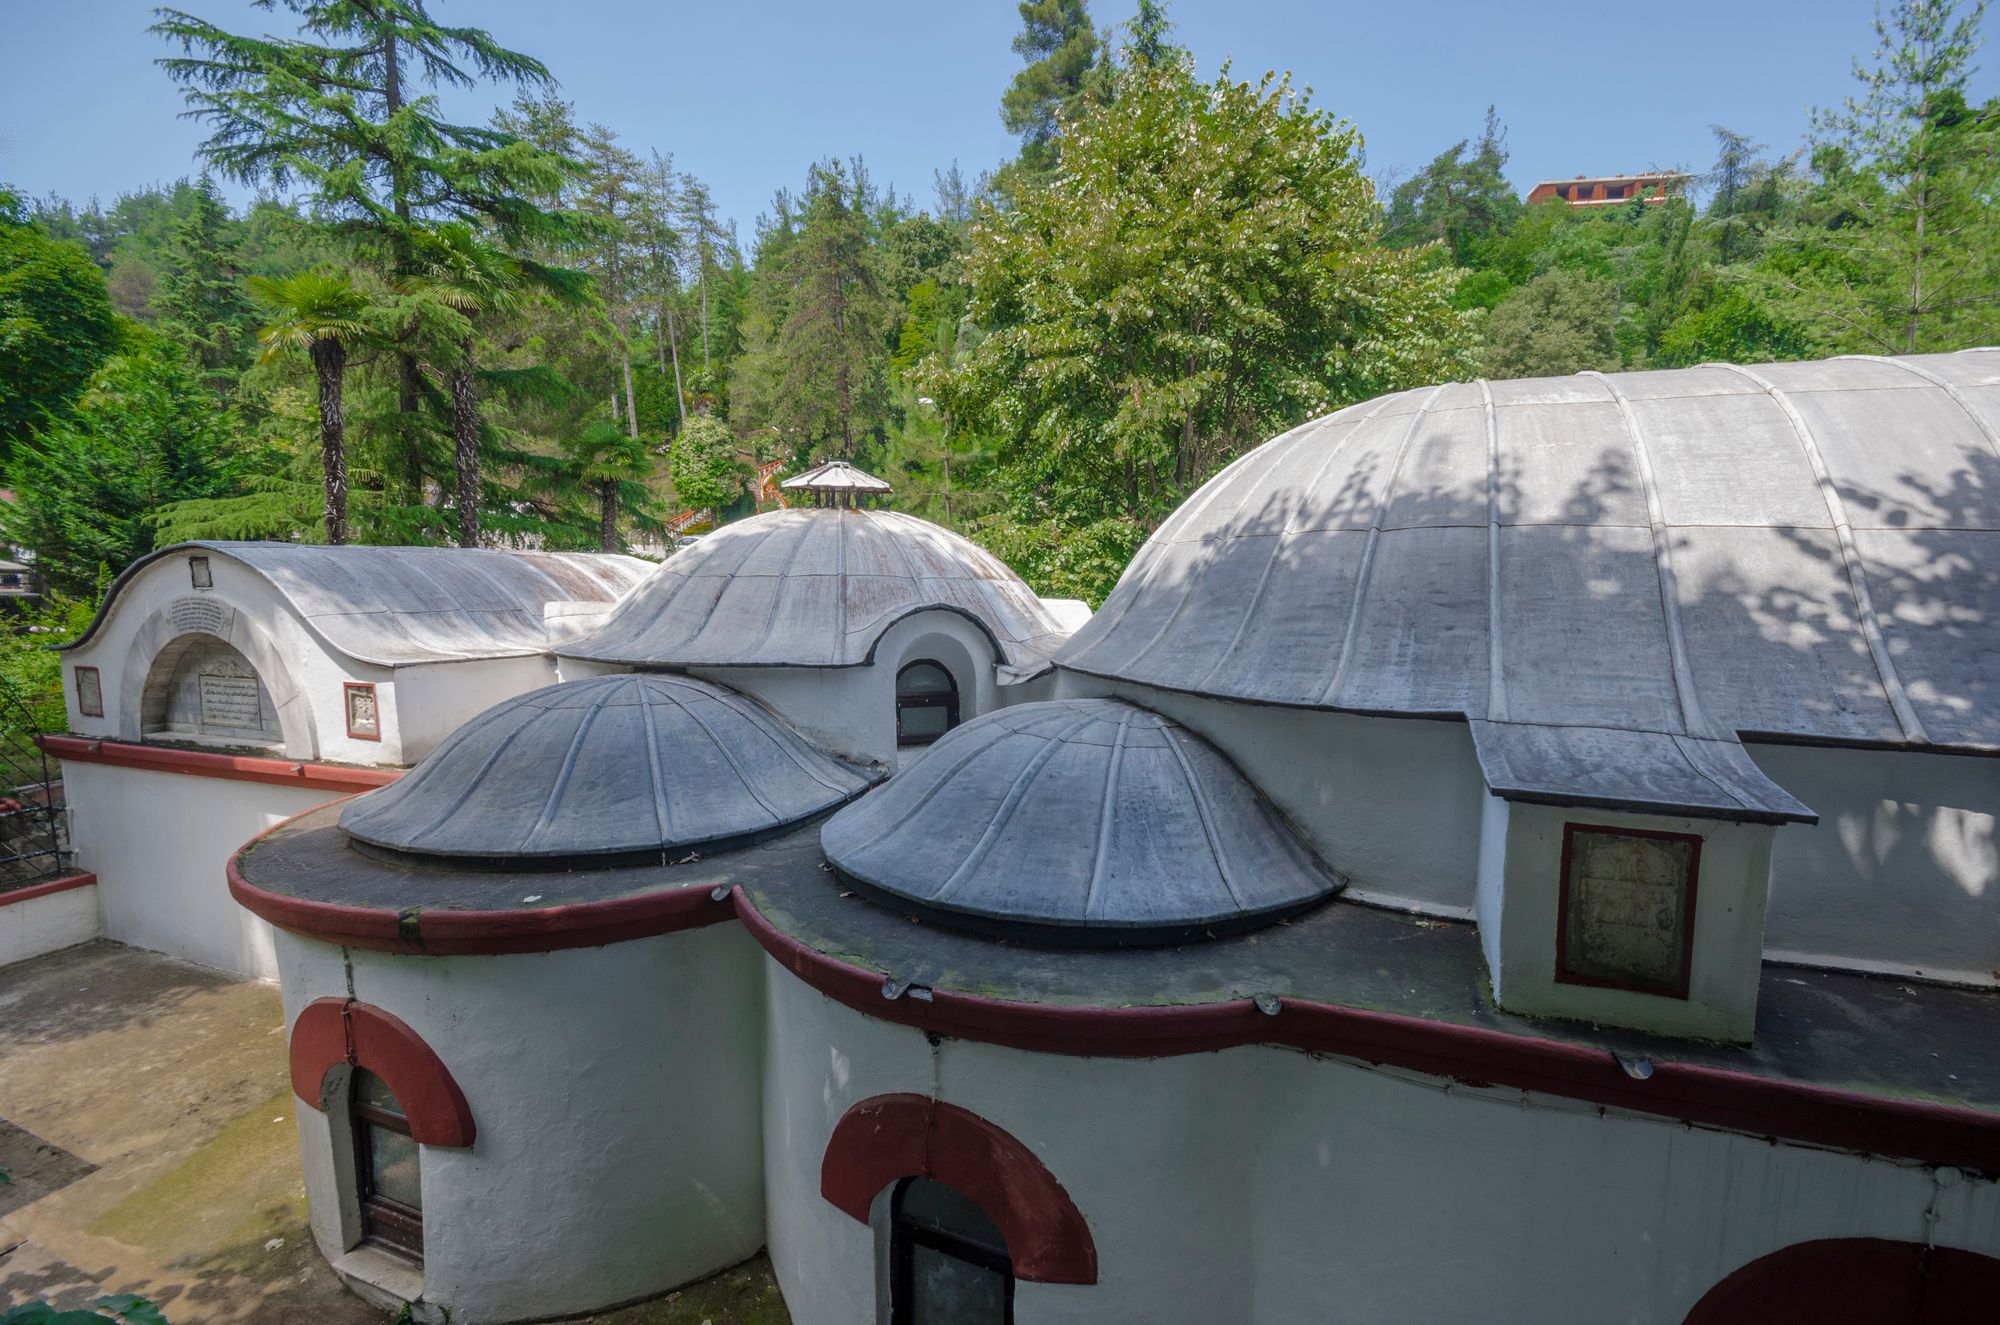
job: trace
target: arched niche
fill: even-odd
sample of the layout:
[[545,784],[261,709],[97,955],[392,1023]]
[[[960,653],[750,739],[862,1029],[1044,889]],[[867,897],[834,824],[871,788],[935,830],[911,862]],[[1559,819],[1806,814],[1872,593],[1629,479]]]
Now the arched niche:
[[[941,630],[933,629],[917,635],[897,650],[895,656],[881,661],[892,663],[898,692],[904,688],[906,674],[922,663],[934,664],[949,675],[955,689],[952,717],[955,726],[983,713],[982,664],[962,640]],[[993,664],[983,663],[984,671],[990,673]]]
[[187,634],[173,640],[155,656],[141,692],[141,735],[149,739],[192,740],[241,745],[283,746],[282,725],[267,687],[249,658],[226,641],[206,634]]
[[[298,759],[317,759],[319,750],[311,706],[280,649],[267,631],[234,606],[204,594],[162,603],[139,624],[126,653],[119,683],[118,736],[123,740],[200,739],[221,743],[282,745],[285,755]],[[218,728],[212,733],[173,730],[174,714],[199,713],[202,668],[215,677],[235,676],[210,685],[220,704],[247,714],[248,698],[241,671],[246,668],[258,687],[258,728]]]

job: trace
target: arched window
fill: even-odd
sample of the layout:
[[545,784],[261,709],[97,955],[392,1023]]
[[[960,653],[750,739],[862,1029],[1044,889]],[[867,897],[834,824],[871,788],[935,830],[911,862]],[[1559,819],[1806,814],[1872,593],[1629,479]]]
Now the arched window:
[[358,1066],[351,1071],[350,1114],[353,1122],[356,1177],[364,1239],[420,1259],[423,1252],[422,1201],[418,1147],[402,1105],[382,1078]]
[[898,673],[896,691],[897,743],[903,745],[931,743],[958,724],[960,711],[957,686],[950,672],[940,663],[928,659],[906,664]]
[[948,1185],[923,1177],[911,1177],[898,1184],[891,1198],[890,1275],[891,1325],[1011,1325],[1014,1276],[1004,1237],[976,1203]]

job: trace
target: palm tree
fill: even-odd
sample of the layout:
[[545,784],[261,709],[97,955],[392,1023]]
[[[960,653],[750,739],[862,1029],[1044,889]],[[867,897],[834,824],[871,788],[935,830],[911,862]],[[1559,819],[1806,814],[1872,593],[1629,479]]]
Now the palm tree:
[[577,435],[563,443],[571,472],[580,485],[595,495],[599,508],[599,543],[601,551],[616,552],[622,548],[619,526],[621,493],[634,504],[645,499],[643,481],[650,471],[651,457],[643,440],[624,433],[614,421],[599,419],[586,423]]
[[483,315],[508,312],[518,305],[523,285],[538,274],[525,264],[484,242],[473,226],[453,221],[420,233],[414,246],[418,272],[399,283],[399,290],[420,299],[429,299],[455,314],[453,357],[447,374],[455,452],[457,522],[460,546],[477,547],[479,526],[481,417],[477,391],[475,341],[477,320]]
[[325,539],[330,545],[347,543],[347,481],[344,436],[343,381],[349,344],[366,335],[363,318],[368,302],[344,271],[316,268],[282,279],[252,276],[247,283],[251,296],[271,313],[270,319],[257,335],[264,348],[259,362],[270,362],[292,351],[305,350],[311,358],[317,377],[324,498]]

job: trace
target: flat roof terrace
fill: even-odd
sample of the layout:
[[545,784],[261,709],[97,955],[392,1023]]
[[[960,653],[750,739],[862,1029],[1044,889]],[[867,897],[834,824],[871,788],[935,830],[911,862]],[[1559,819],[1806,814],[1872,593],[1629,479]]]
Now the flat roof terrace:
[[1492,1005],[1474,925],[1397,914],[1339,900],[1254,933],[1170,948],[1050,949],[956,933],[867,902],[824,867],[815,824],[740,850],[642,869],[522,875],[412,868],[353,851],[336,829],[338,806],[315,811],[273,831],[238,858],[233,884],[241,901],[274,922],[331,942],[414,952],[515,952],[594,944],[737,919],[793,974],[854,1009],[936,1033],[1056,1053],[1144,1058],[1262,1043],[1415,1070],[1479,1086],[1553,1095],[1710,1126],[1983,1171],[2000,1171],[2000,991],[1964,990],[1891,978],[1766,965],[1753,1045],[1709,1044],[1509,1014]]

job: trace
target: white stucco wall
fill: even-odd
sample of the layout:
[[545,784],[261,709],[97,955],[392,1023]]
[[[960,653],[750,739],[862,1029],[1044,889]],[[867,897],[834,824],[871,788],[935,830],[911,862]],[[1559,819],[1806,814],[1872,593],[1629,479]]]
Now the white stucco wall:
[[330,792],[70,761],[63,768],[76,868],[95,873],[104,936],[259,980],[277,978],[269,925],[236,905],[227,889],[226,860],[248,840],[283,820],[337,797]]
[[[425,1214],[424,1296],[460,1325],[564,1315],[657,1294],[745,1259],[764,1242],[759,1086],[763,1034],[761,953],[739,926],[726,924],[599,948],[491,957],[421,958],[348,950],[354,997],[385,1009],[409,1024],[438,1053],[466,1095],[478,1134],[471,1149],[420,1149]],[[312,999],[350,993],[343,950],[288,934],[278,935],[287,1025]],[[330,1260],[345,1250],[327,1116],[298,1110],[312,1228]]]
[[1788,826],[1779,832],[1774,852],[1765,944],[1771,957],[1905,973],[1977,984],[2000,984],[2000,760],[1918,753],[1769,745],[1747,747],[1764,772],[1821,815],[1818,826]]
[[407,666],[394,670],[393,699],[401,738],[400,751],[403,762],[413,764],[424,758],[445,738],[465,722],[502,701],[558,682],[554,659],[546,655]]
[[768,963],[770,1016],[764,1112],[771,1257],[797,1325],[852,1325],[875,1320],[871,1231],[818,1196],[820,1162],[835,1122],[853,1102],[892,1091],[934,1093],[1010,1131],[1046,1164],[1089,1222],[1099,1258],[1097,1286],[1018,1284],[1015,1317],[1024,1325],[1117,1321],[1377,1325],[1470,1320],[1541,1325],[1676,1325],[1712,1285],[1750,1259],[1818,1237],[1879,1236],[1992,1252],[2000,1243],[2000,1186],[1959,1174],[1701,1130],[1667,1122],[1256,1046],[1158,1061],[1060,1058],[925,1036],[847,1011]]
[[[1773,827],[1515,803],[1493,823],[1505,831],[1497,937],[1488,910],[1481,910],[1482,939],[1488,955],[1496,1000],[1507,1010],[1729,1041],[1748,1042],[1753,1035],[1758,984],[1762,969],[1762,932]],[[1689,992],[1685,999],[1556,981],[1562,841],[1567,823],[1692,835],[1702,839],[1696,882]]]
[[1061,672],[1056,690],[1061,697],[1119,695],[1167,715],[1211,741],[1298,826],[1327,862],[1348,877],[1353,896],[1468,918],[1475,903],[1484,785],[1467,727],[1462,723],[1380,718],[1232,703]]
[[[185,556],[169,557],[148,566],[120,592],[90,642],[64,655],[64,683],[71,732],[135,742],[144,737],[140,698],[153,661],[166,646],[190,633],[226,640],[246,656],[269,691],[283,729],[282,754],[293,759],[400,766],[416,762],[452,730],[498,701],[556,681],[552,660],[541,655],[389,668],[356,661],[323,645],[263,576],[221,552],[208,552],[213,588],[192,589]],[[347,735],[345,682],[373,683],[380,712],[381,740],[356,739]],[[100,719],[84,715],[79,707],[75,668],[92,665],[99,670],[105,712]]]
[[52,893],[29,897],[30,888],[16,893],[0,893],[0,967],[95,939],[99,931],[97,889],[93,883]]
[[[991,642],[980,627],[955,611],[925,611],[903,618],[881,635],[871,664],[846,668],[693,668],[693,673],[755,696],[812,739],[847,756],[894,766],[896,758],[894,697],[896,673],[907,663],[930,658],[947,666],[959,688],[961,722],[991,710],[1000,703]],[[564,662],[566,677],[575,664]]]

